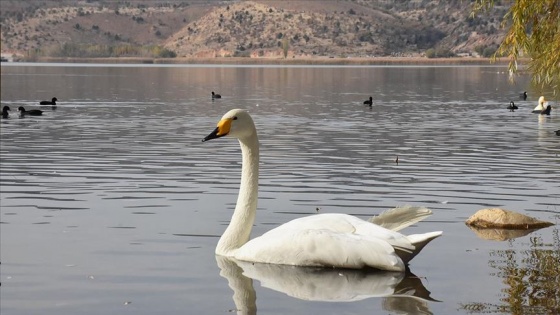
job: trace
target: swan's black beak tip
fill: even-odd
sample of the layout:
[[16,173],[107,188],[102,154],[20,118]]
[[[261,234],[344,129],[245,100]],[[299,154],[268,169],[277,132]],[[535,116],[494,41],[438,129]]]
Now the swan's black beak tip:
[[219,130],[218,126],[217,128],[215,128],[213,132],[212,132],[208,135],[202,139],[202,142],[204,142],[217,138],[221,137],[221,135],[218,135]]

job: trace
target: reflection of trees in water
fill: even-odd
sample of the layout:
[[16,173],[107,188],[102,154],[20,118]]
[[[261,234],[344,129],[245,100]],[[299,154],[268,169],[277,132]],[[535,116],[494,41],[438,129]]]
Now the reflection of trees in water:
[[498,270],[494,275],[504,279],[504,283],[507,287],[501,290],[504,294],[499,304],[473,302],[460,307],[472,313],[497,313],[520,314],[560,314],[560,244],[559,229],[553,229],[553,243],[544,243],[541,237],[531,237],[529,249],[519,250],[512,249],[492,251],[490,255],[494,258],[489,261],[489,265]]

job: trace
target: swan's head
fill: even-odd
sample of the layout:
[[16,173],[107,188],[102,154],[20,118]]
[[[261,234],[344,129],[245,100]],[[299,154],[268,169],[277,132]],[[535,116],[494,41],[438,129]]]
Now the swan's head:
[[539,101],[538,99],[538,104],[544,104],[546,101],[544,96],[540,96]]
[[203,142],[225,136],[229,136],[234,137],[240,139],[248,138],[256,133],[255,127],[252,119],[248,112],[244,110],[240,109],[233,109],[224,115],[218,123],[217,126],[212,133],[211,133],[202,140]]

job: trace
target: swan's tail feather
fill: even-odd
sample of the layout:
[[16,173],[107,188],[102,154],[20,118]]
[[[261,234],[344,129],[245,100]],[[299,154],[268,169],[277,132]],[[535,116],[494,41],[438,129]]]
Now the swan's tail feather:
[[390,230],[398,231],[418,222],[426,218],[432,214],[431,210],[425,207],[419,207],[407,205],[401,207],[397,207],[393,209],[387,210],[378,215],[371,218],[367,221],[383,227]]
[[400,251],[396,250],[397,254],[402,260],[406,264],[416,256],[429,242],[438,237],[442,235],[442,231],[438,231],[434,232],[430,232],[421,234],[415,234],[406,236],[415,247],[412,252],[408,252]]

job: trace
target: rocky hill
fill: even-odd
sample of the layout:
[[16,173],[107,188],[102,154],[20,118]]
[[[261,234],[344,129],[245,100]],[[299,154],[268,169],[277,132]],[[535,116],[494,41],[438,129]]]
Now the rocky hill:
[[129,1],[89,0],[83,1],[61,0],[2,0],[0,13],[1,33],[1,48],[3,54],[81,57],[134,56],[171,57],[175,56],[198,57],[236,56],[243,57],[270,57],[329,56],[339,57],[398,56],[417,56],[428,52],[442,56],[457,54],[487,54],[493,51],[505,34],[499,23],[508,8],[497,0],[495,9],[486,14],[471,18],[470,1],[452,0],[445,1],[427,0],[323,0],[187,1]]

